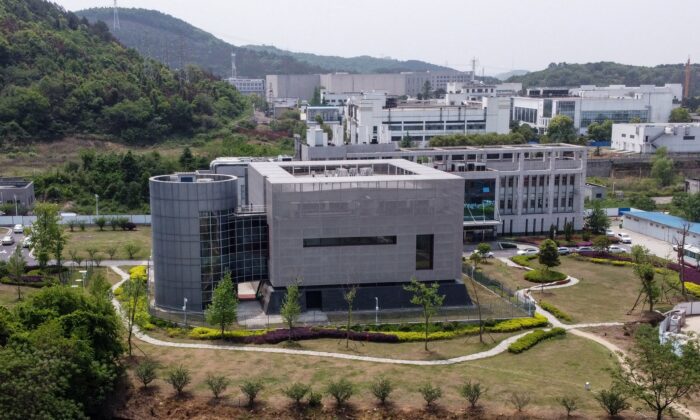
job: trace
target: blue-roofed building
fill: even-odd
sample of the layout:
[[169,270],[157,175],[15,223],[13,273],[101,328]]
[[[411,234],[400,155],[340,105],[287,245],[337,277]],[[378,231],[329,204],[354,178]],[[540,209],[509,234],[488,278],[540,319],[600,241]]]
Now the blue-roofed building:
[[689,222],[682,218],[659,212],[650,212],[638,210],[623,212],[623,226],[628,230],[671,243],[680,243],[684,226],[689,224],[690,228],[686,239],[686,243],[697,246],[700,245],[700,223],[695,223]]

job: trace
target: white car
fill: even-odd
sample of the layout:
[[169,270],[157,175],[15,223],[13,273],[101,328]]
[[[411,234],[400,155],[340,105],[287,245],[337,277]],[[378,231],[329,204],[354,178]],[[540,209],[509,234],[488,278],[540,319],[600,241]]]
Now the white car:
[[24,231],[23,225],[19,224],[15,224],[13,228],[13,232],[16,234],[22,234]]
[[617,233],[617,237],[620,241],[621,243],[630,244],[632,243],[632,239],[631,238],[628,234],[624,233],[620,232],[622,233]]
[[614,231],[614,230],[608,228],[608,229],[605,230],[605,235],[608,236],[614,236],[616,235]]
[[25,248],[31,248],[32,244],[32,240],[30,236],[27,237],[26,236],[22,242],[22,247]]
[[619,246],[616,245],[612,245],[607,248],[607,252],[612,254],[625,253],[626,251],[625,249]]
[[2,238],[2,245],[13,245],[14,243],[15,242],[13,237],[8,235]]
[[537,255],[539,252],[540,251],[536,248],[522,248],[524,249],[520,249],[517,251],[517,255]]
[[593,247],[589,246],[582,246],[575,249],[578,251],[585,251],[590,252],[595,251]]
[[571,253],[571,249],[567,247],[558,247],[557,249],[559,254],[562,255],[567,255]]
[[[481,257],[484,258],[494,258],[495,256],[493,252],[490,251],[484,254],[481,254]],[[477,250],[473,250],[471,254],[476,254],[480,252]]]

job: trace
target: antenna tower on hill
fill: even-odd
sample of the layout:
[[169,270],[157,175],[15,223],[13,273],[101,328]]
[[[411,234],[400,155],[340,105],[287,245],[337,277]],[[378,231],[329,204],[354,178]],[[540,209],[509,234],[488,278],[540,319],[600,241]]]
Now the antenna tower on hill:
[[114,9],[113,26],[113,30],[121,29],[120,28],[120,24],[119,20],[118,9],[117,0],[114,0]]

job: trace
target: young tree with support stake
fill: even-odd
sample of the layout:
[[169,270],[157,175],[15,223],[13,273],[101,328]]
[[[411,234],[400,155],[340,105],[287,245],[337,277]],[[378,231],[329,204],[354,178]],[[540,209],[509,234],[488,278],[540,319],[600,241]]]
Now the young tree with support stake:
[[133,328],[136,321],[136,316],[140,299],[145,294],[146,278],[140,275],[133,275],[124,283],[122,291],[126,298],[124,305],[127,317],[127,327],[128,333],[127,338],[128,344],[129,356],[132,356],[132,344]]
[[344,299],[348,306],[347,317],[346,340],[346,348],[349,348],[349,341],[351,324],[352,314],[352,307],[357,291],[357,287],[352,287],[348,292],[344,293]]
[[409,285],[404,286],[404,290],[411,292],[414,294],[410,302],[414,304],[422,307],[425,324],[425,341],[424,345],[425,351],[428,351],[428,330],[430,317],[436,314],[438,310],[442,305],[446,295],[438,295],[439,285],[437,281],[429,286],[423,282],[419,282],[417,278],[413,276]]
[[207,308],[205,312],[206,319],[209,324],[219,326],[221,331],[221,337],[223,340],[225,331],[237,318],[237,312],[238,300],[236,290],[231,277],[231,273],[227,271],[214,290],[211,303]]
[[24,273],[26,266],[26,262],[24,257],[22,254],[22,248],[18,245],[8,260],[7,264],[7,268],[10,274],[13,278],[17,286],[17,299],[18,301],[22,299],[21,290],[22,276]]
[[293,329],[296,322],[301,314],[301,306],[299,302],[300,297],[299,282],[298,280],[288,286],[281,306],[280,313],[288,327],[289,331],[289,341],[291,342],[293,338]]

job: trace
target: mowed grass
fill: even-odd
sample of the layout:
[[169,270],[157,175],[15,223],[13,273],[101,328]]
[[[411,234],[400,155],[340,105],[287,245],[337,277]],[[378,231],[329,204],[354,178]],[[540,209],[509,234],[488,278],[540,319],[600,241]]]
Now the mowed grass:
[[[9,309],[13,307],[19,303],[17,299],[17,286],[13,285],[0,284],[0,305]],[[30,296],[38,292],[40,289],[29,287],[21,287],[22,298],[25,299]]]
[[[570,315],[575,323],[600,322],[623,322],[638,319],[641,313],[641,302],[632,314],[628,315],[629,311],[633,306],[639,294],[640,288],[640,282],[632,267],[628,266],[620,267],[577,260],[571,257],[560,257],[561,265],[555,269],[578,279],[579,283],[574,286],[547,290],[542,293],[536,289],[533,293],[533,297],[538,300],[544,300]],[[535,286],[537,285],[523,279],[525,271],[497,262],[491,262],[490,266],[483,266],[484,273],[512,288],[516,286],[520,288]],[[539,266],[536,259],[532,261],[535,268]],[[661,283],[661,275],[657,273],[656,278]],[[675,291],[671,291],[669,295],[674,295]],[[669,275],[677,276],[674,272]]]
[[106,226],[104,231],[100,231],[96,226],[87,226],[85,231],[81,231],[78,227],[72,232],[67,228],[65,233],[67,240],[65,256],[69,257],[69,250],[76,249],[85,260],[88,256],[87,250],[91,248],[98,250],[102,259],[110,259],[106,251],[109,247],[113,247],[117,249],[114,259],[127,260],[128,256],[124,248],[125,245],[129,243],[135,244],[139,247],[139,251],[135,254],[135,259],[144,260],[149,257],[151,250],[151,227],[140,225],[133,231],[112,230],[110,226]]
[[[193,380],[189,390],[197,397],[208,398],[210,394],[204,383],[207,373],[214,373],[228,376],[234,382],[227,393],[233,400],[241,397],[238,386],[244,379],[260,377],[266,385],[260,396],[269,405],[284,407],[289,401],[280,393],[283,388],[296,381],[312,384],[314,390],[321,391],[329,381],[345,377],[358,387],[358,393],[350,401],[358,407],[371,407],[375,403],[368,385],[381,374],[396,383],[397,389],[390,399],[401,409],[421,409],[424,403],[417,389],[423,384],[429,382],[442,387],[444,396],[438,403],[445,409],[456,412],[463,410],[466,405],[456,389],[467,379],[479,381],[489,389],[484,399],[487,412],[511,414],[514,410],[506,402],[512,392],[524,392],[532,395],[532,404],[526,411],[544,413],[547,418],[562,414],[556,398],[565,395],[579,397],[581,409],[576,414],[588,418],[602,414],[590,392],[584,391],[583,383],[592,382],[594,391],[608,386],[610,382],[606,369],[614,367],[616,359],[603,347],[579,337],[569,336],[563,339],[547,341],[520,355],[506,353],[487,359],[445,366],[412,366],[385,364],[316,357],[255,353],[221,350],[166,348],[139,342],[137,347],[161,364],[161,378],[167,368],[180,364],[191,370]],[[160,378],[156,383],[161,394],[172,395],[172,389]],[[397,347],[395,357],[405,357]],[[331,400],[326,396],[323,403],[331,405]]]

